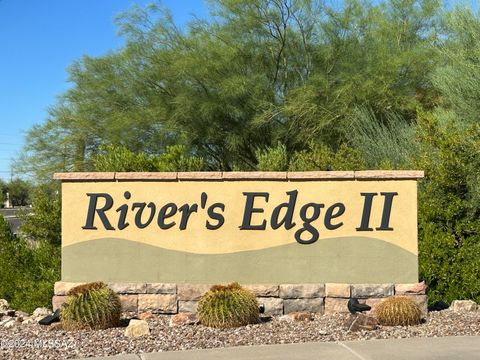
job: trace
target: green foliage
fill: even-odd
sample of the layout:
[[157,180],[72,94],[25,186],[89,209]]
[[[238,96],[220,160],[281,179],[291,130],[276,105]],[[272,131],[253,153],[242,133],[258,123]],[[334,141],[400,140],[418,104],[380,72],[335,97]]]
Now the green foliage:
[[425,169],[426,177],[420,184],[419,203],[419,255],[421,276],[429,284],[429,301],[443,300],[449,302],[455,299],[472,299],[478,302],[480,298],[480,225],[480,130],[479,124],[463,125],[453,121],[424,114],[420,117],[419,134],[422,145],[421,157],[417,161],[417,167]]
[[365,162],[360,153],[357,149],[350,147],[345,144],[340,145],[339,149],[335,152],[331,150],[328,146],[321,144],[310,143],[307,149],[295,152],[288,158],[286,149],[284,145],[279,145],[274,148],[268,148],[263,151],[257,151],[258,170],[267,171],[308,171],[321,170],[325,171],[330,170],[360,170],[365,168]]
[[249,291],[243,288],[237,283],[233,283],[226,286],[218,285],[214,286],[205,294],[201,298],[199,302],[197,312],[201,323],[206,326],[220,328],[226,328],[243,326],[260,322],[258,304],[255,295]]
[[199,171],[205,169],[205,164],[202,158],[187,154],[186,148],[181,145],[167,146],[165,152],[158,156],[149,156],[144,153],[136,153],[130,150],[125,147],[109,145],[110,146],[103,146],[100,153],[93,157],[93,166],[96,171],[116,171],[121,172],[150,171]]
[[379,118],[370,110],[363,108],[359,108],[352,116],[351,128],[349,142],[352,146],[360,152],[363,159],[365,159],[368,168],[379,169],[407,169],[412,167],[412,159],[418,155],[419,149],[418,143],[415,134],[416,128],[416,124],[408,122],[397,114],[392,113],[386,114],[383,118]]
[[375,313],[378,320],[381,325],[392,326],[408,326],[420,324],[422,317],[422,312],[420,308],[413,299],[406,297],[393,297],[385,299],[375,307]]
[[5,219],[1,214],[0,216],[0,237],[1,241],[10,241],[12,238],[13,240],[13,235],[10,224]]
[[31,312],[36,308],[41,306],[50,307],[54,282],[60,280],[60,247],[43,240],[33,243],[21,238],[14,237],[7,222],[0,215],[0,298],[6,298],[14,309]]
[[287,153],[287,150],[285,145],[279,143],[276,147],[268,148],[264,150],[256,150],[256,158],[258,162],[257,167],[258,171],[284,171],[288,170],[289,165],[289,161]]
[[19,213],[22,223],[20,230],[23,236],[30,240],[38,241],[42,241],[59,246],[61,242],[61,204],[60,187],[58,183],[50,183],[37,186],[33,191],[31,196],[32,207],[31,211],[26,211]]
[[93,166],[96,171],[111,172],[109,171],[130,172],[155,171],[155,164],[153,159],[144,153],[135,153],[125,147],[110,145],[105,146],[101,146],[100,153],[93,157]]
[[480,17],[469,9],[463,8],[458,8],[447,14],[444,20],[447,34],[450,34],[444,41],[439,44],[438,49],[443,58],[443,63],[434,70],[432,81],[440,96],[438,101],[444,109],[452,109],[461,122],[478,122],[478,115],[480,111],[480,104],[478,100],[480,96]]
[[105,329],[118,326],[120,322],[121,308],[120,300],[117,294],[110,289],[103,283],[98,282],[78,286],[70,290],[66,300],[61,309],[61,322],[64,329],[68,331],[86,329],[94,330]]
[[[137,6],[117,18],[120,33],[126,38],[126,45],[117,51],[95,58],[86,56],[74,63],[69,70],[72,86],[51,109],[47,121],[32,128],[27,135],[25,150],[16,167],[43,180],[56,171],[87,171],[93,169],[92,160],[104,144],[113,144],[137,154],[159,155],[165,153],[169,145],[184,144],[191,156],[203,158],[209,170],[254,170],[257,164],[257,149],[268,149],[279,142],[286,145],[289,154],[308,148],[309,143],[324,144],[334,151],[350,138],[349,119],[357,106],[367,106],[377,114],[397,113],[412,121],[418,105],[430,106],[431,74],[441,55],[430,45],[437,38],[440,8],[437,0],[403,0],[378,3],[349,0],[339,5],[329,6],[319,0],[281,1],[259,0],[215,0],[210,3],[211,14],[208,20],[193,20],[182,29],[176,26],[168,10],[154,4],[144,9]],[[150,162],[144,158],[133,164],[133,168],[150,168]],[[105,163],[97,169],[109,168]]]
[[205,163],[202,157],[193,156],[188,154],[185,147],[181,145],[175,145],[173,146],[167,146],[166,151],[156,158],[155,161],[157,171],[200,171],[205,169]]
[[30,203],[30,197],[31,185],[25,181],[20,179],[15,179],[8,183],[7,188],[12,206],[24,206]]
[[[28,133],[24,150],[16,165],[17,170],[34,175],[36,180],[50,179],[54,171],[124,171],[271,170],[275,171],[389,169],[416,168],[426,170],[426,177],[419,188],[419,253],[421,277],[428,282],[430,301],[469,298],[480,302],[479,228],[480,184],[478,117],[480,110],[480,16],[468,10],[443,11],[438,0],[387,0],[379,2],[349,0],[330,6],[318,0],[211,0],[209,20],[193,20],[182,29],[176,26],[169,12],[160,6],[135,7],[118,18],[120,33],[126,38],[125,47],[101,57],[82,57],[69,70],[72,85],[51,109],[45,123],[33,127]],[[59,243],[58,201],[52,204],[44,200],[23,228],[29,238],[52,244]],[[30,253],[33,248],[25,245],[18,254]],[[15,255],[7,261],[20,261]]]

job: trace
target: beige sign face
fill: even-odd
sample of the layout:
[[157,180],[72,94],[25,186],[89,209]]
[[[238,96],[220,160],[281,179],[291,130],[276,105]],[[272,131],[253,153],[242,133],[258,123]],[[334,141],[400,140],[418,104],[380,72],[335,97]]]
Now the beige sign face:
[[418,282],[417,263],[417,227],[416,180],[364,181],[346,180],[342,181],[189,181],[182,182],[148,181],[66,182],[62,184],[63,201],[62,208],[62,281],[173,282],[210,283],[236,281],[247,283],[281,283],[336,282],[353,283]]

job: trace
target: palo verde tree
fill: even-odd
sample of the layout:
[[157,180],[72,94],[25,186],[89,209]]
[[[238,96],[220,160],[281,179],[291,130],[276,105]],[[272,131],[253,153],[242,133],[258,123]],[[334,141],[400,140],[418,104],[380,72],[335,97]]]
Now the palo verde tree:
[[155,4],[145,8],[136,7],[118,17],[119,32],[127,39],[124,48],[101,57],[83,57],[68,69],[72,86],[52,108],[46,122],[31,129],[27,137],[22,168],[44,178],[59,170],[87,170],[93,168],[92,160],[103,144],[124,147],[133,152],[159,156],[171,145],[182,145],[190,155],[204,159],[207,170],[255,169],[257,165],[256,151],[283,144],[288,152],[306,150],[313,143],[326,145],[334,151],[349,137],[348,119],[355,106],[366,106],[376,114],[395,111],[411,122],[416,109],[428,96],[431,71],[436,62],[436,54],[430,45],[437,34],[437,0],[391,0],[376,4],[355,0],[347,0],[340,6],[329,5],[317,0],[210,0],[210,17],[204,20],[196,19],[181,29],[176,25],[167,9]]

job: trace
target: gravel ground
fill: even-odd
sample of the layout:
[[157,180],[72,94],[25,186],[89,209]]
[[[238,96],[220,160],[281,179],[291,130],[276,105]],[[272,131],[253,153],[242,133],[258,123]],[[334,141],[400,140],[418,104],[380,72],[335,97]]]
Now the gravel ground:
[[89,331],[67,332],[60,329],[53,330],[36,324],[26,325],[17,325],[12,328],[0,328],[0,359],[53,359],[104,356],[126,353],[140,353],[246,345],[293,343],[320,341],[326,342],[371,339],[480,335],[480,311],[474,312],[457,313],[448,310],[430,313],[427,321],[421,325],[408,327],[380,327],[376,330],[351,333],[345,331],[344,324],[348,316],[343,314],[316,316],[313,321],[301,322],[291,322],[281,321],[277,318],[265,319],[262,323],[234,329],[214,329],[196,325],[169,327],[169,316],[156,316],[148,321],[152,333],[148,336],[132,339],[124,336],[124,328],[117,328],[100,331]]

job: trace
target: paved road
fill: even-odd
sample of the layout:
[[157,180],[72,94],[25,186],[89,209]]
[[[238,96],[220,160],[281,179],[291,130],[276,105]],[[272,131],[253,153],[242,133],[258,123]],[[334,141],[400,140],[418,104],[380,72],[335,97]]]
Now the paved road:
[[32,209],[29,207],[24,207],[26,208],[20,207],[16,208],[0,209],[0,214],[4,216],[4,217],[10,224],[12,228],[13,233],[17,233],[19,227],[20,227],[21,223],[21,219],[17,217],[17,211],[27,209],[28,212]]
[[480,336],[472,337],[415,338],[342,342],[338,343],[315,343],[257,346],[247,346],[205,350],[198,350],[152,353],[137,355],[124,355],[95,359],[124,360],[217,360],[221,359],[236,360],[304,360],[308,359],[329,360],[449,360],[480,360]]

